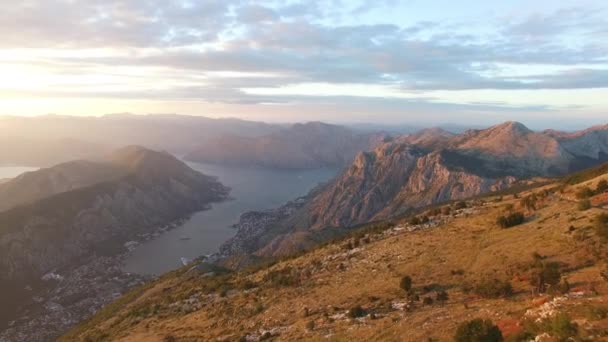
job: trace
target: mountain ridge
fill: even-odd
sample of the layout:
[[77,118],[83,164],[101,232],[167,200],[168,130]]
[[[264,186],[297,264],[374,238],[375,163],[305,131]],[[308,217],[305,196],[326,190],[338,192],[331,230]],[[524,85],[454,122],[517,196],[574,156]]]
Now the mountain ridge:
[[227,136],[226,135],[207,141],[197,149],[186,155],[185,159],[196,162],[205,162],[244,166],[257,166],[288,169],[303,169],[325,167],[342,167],[353,159],[357,152],[367,150],[374,147],[388,136],[384,133],[357,133],[345,127],[318,122],[309,122],[307,123],[298,123],[270,134],[257,137]]
[[[272,241],[275,234],[285,237],[290,231],[301,235],[301,231],[320,231],[334,227],[348,227],[405,214],[411,210],[439,203],[467,198],[489,192],[502,190],[511,187],[520,180],[536,177],[552,177],[601,163],[608,160],[603,157],[603,153],[608,153],[608,130],[594,130],[566,139],[558,140],[541,132],[535,132],[518,122],[508,122],[480,130],[472,130],[445,139],[445,134],[434,134],[436,141],[425,139],[421,147],[407,142],[407,137],[395,139],[381,144],[372,151],[360,153],[349,167],[319,191],[307,198],[306,202],[290,216],[272,224],[265,229],[263,225],[255,230],[256,241]],[[257,250],[256,255],[263,256],[261,250],[270,255],[276,254],[273,250],[290,250],[275,241],[272,247],[268,245],[249,246],[247,250]],[[589,145],[594,146],[598,158],[589,157]],[[436,150],[429,150],[427,146],[436,146]],[[247,240],[244,236],[236,241]],[[290,239],[289,244],[295,245]]]

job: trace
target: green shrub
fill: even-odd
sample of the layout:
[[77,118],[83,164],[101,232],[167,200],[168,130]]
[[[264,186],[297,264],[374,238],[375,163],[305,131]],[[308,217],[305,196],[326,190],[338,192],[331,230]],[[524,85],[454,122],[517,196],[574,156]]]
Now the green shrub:
[[453,339],[457,342],[500,342],[504,340],[500,329],[489,320],[476,319],[460,324]]
[[419,225],[421,222],[419,218],[417,217],[413,217],[409,220],[409,224],[412,225]]
[[591,208],[591,204],[590,200],[586,199],[581,201],[578,203],[578,209],[581,211],[585,211]]
[[522,224],[525,220],[525,217],[523,213],[519,212],[513,212],[515,213],[511,213],[506,216],[502,216],[498,218],[497,222],[500,227],[504,228],[508,228]]

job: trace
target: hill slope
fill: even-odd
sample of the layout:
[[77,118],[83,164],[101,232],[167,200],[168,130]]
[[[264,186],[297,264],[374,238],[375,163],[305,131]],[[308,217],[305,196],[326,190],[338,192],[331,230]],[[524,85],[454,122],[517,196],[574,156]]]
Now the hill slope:
[[[582,186],[596,187],[600,179],[608,179],[608,173],[588,180],[582,176],[583,184],[567,185],[556,183],[535,187],[512,195],[481,198],[448,210],[448,206],[426,212],[429,222],[399,221],[377,224],[355,232],[353,236],[313,250],[297,257],[254,269],[216,275],[189,267],[166,275],[154,282],[129,294],[62,338],[66,341],[94,340],[137,341],[259,340],[274,337],[280,340],[325,340],[408,341],[436,340],[450,341],[460,323],[477,318],[488,319],[498,326],[504,336],[519,340],[545,334],[545,338],[576,336],[583,339],[599,340],[608,336],[608,309],[605,305],[608,295],[605,242],[590,224],[601,214],[607,214],[608,200],[602,192],[590,198],[595,206],[582,212],[575,198]],[[497,217],[518,212],[524,213],[525,223],[506,229],[497,224]],[[557,269],[549,287],[539,290],[534,281],[542,269]],[[409,297],[399,284],[406,274],[413,279]]]
[[[32,318],[39,314],[41,304],[33,304],[34,309],[28,308],[32,297],[49,295],[56,284],[45,280],[45,275],[59,273],[68,278],[79,272],[73,271],[84,265],[87,276],[96,277],[96,287],[105,283],[110,290],[113,277],[119,278],[121,272],[108,273],[108,279],[103,279],[107,265],[94,264],[106,257],[113,257],[125,251],[123,243],[167,225],[226,197],[228,190],[214,178],[199,173],[169,154],[132,146],[117,151],[110,156],[110,161],[105,164],[68,163],[53,169],[42,170],[25,175],[23,179],[14,180],[18,185],[29,179],[36,179],[41,184],[53,184],[56,175],[68,175],[79,174],[85,164],[85,171],[95,170],[90,174],[100,176],[85,178],[86,182],[77,182],[80,187],[60,192],[54,187],[45,197],[0,213],[0,283],[3,289],[0,298],[3,303],[11,303],[10,307],[2,312],[0,324],[20,310],[20,306],[35,311],[28,313],[28,321],[37,322]],[[61,322],[49,322],[49,329],[57,333],[72,323],[81,319],[78,315],[90,314],[93,307],[78,307],[86,312],[66,312]],[[97,294],[88,292],[80,283],[71,284],[67,279],[58,284],[59,288],[74,292],[69,298],[77,297],[88,298]],[[49,299],[44,305],[50,311],[60,313],[74,303],[62,294],[61,299]],[[73,184],[77,177],[61,179],[67,184]],[[118,170],[110,177],[100,170]],[[60,311],[56,305],[61,300]],[[25,337],[33,342],[38,339]]]

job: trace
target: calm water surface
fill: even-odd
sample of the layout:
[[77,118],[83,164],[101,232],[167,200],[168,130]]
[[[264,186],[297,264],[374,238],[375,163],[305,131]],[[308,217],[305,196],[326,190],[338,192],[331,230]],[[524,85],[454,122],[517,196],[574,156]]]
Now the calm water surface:
[[305,194],[318,183],[326,181],[335,176],[338,170],[332,169],[308,170],[272,170],[260,168],[248,168],[221,166],[210,164],[188,163],[192,168],[208,175],[217,176],[223,184],[232,188],[230,195],[235,199],[215,204],[211,210],[196,213],[186,222],[181,226],[162,235],[156,239],[148,241],[137,247],[126,261],[124,267],[125,271],[143,274],[158,274],[169,271],[181,266],[181,258],[193,259],[199,256],[216,252],[221,244],[234,235],[236,231],[231,226],[238,222],[239,216],[246,211],[274,208]]

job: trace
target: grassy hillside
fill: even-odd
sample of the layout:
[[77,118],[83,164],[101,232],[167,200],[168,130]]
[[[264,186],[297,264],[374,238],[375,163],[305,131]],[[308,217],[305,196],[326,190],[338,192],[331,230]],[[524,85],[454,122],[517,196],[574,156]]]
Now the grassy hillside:
[[[278,340],[377,341],[452,341],[461,323],[478,318],[490,320],[507,340],[518,341],[544,334],[558,340],[597,340],[608,339],[608,285],[606,232],[598,228],[597,218],[608,213],[606,193],[594,193],[590,199],[590,208],[581,205],[577,195],[583,187],[595,187],[608,174],[574,185],[565,185],[561,182],[546,184],[511,195],[493,196],[433,209],[419,216],[390,224],[381,224],[357,231],[347,238],[318,248],[302,255],[257,268],[235,272],[202,272],[185,268],[166,275],[143,288],[133,291],[63,337],[62,341],[226,341],[274,339]],[[497,223],[500,217],[511,218],[523,214],[524,222],[502,229]]]

